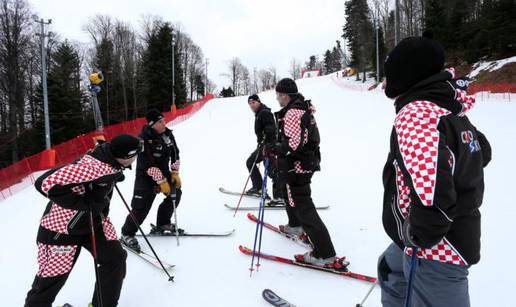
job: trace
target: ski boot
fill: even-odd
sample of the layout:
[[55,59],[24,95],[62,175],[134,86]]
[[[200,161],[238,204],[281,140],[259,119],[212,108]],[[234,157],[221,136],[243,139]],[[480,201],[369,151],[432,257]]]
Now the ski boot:
[[[171,224],[162,225],[158,226],[154,225],[151,224],[151,229],[150,234],[155,235],[170,235],[174,236],[176,233],[176,228],[175,224],[171,223]],[[183,235],[185,232],[183,229],[179,228],[177,229],[179,235]]]
[[312,245],[308,237],[301,226],[299,226],[293,227],[287,224],[288,225],[279,225],[279,231],[285,234],[289,237],[297,241],[300,241],[306,244],[311,246]]
[[253,187],[249,189],[245,192],[245,195],[252,196],[261,197],[261,193],[262,193],[261,189]]
[[336,257],[336,256],[325,258],[319,258],[314,256],[312,252],[308,252],[304,254],[299,254],[294,256],[295,260],[298,262],[304,263],[320,267],[338,271],[340,272],[344,272],[348,271],[347,267],[349,264],[349,261],[345,261],[345,257]]
[[130,248],[138,253],[142,252],[141,251],[141,248],[135,236],[127,235],[122,235],[120,239],[121,243]]
[[279,198],[272,198],[274,199],[270,199],[266,204],[267,207],[272,207],[285,206],[285,203],[283,199]]

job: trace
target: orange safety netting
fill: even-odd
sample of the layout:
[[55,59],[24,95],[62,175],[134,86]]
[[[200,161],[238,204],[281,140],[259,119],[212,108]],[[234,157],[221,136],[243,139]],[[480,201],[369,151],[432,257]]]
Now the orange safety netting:
[[[141,129],[146,123],[145,118],[137,118],[137,119],[104,127],[103,132],[95,131],[85,134],[80,135],[68,141],[54,146],[50,149],[28,157],[9,166],[0,170],[0,199],[4,199],[11,195],[17,190],[21,189],[28,185],[33,184],[35,179],[33,173],[60,165],[72,162],[82,155],[88,150],[93,148],[95,143],[95,138],[102,137],[108,141],[114,137],[122,133],[136,136],[140,133]],[[173,125],[181,122],[189,118],[199,110],[210,100],[214,97],[211,93],[203,98],[183,108],[164,113],[166,122]]]

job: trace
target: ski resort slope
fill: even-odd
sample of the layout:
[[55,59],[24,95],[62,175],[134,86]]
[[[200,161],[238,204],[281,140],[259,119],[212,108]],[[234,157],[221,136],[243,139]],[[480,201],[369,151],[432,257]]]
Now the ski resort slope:
[[[259,270],[249,277],[251,257],[239,253],[238,244],[253,246],[255,225],[248,221],[245,212],[239,212],[234,219],[233,212],[224,207],[224,203],[235,205],[239,198],[219,193],[218,187],[241,191],[247,176],[245,161],[256,145],[253,127],[254,116],[247,104],[247,96],[213,100],[188,121],[172,127],[181,150],[181,175],[183,183],[183,197],[179,209],[179,226],[191,232],[237,230],[232,236],[224,238],[181,238],[179,247],[174,237],[150,239],[164,261],[175,264],[175,283],[168,282],[165,274],[128,253],[127,272],[118,306],[269,306],[260,296],[263,288],[269,288],[299,307],[353,306],[362,300],[370,285],[363,282],[330,274],[263,260]],[[394,114],[392,103],[379,91],[372,92],[352,90],[345,84],[353,82],[327,77],[299,80],[299,89],[317,108],[316,116],[321,134],[322,170],[313,177],[312,194],[315,204],[331,204],[330,209],[319,211],[328,228],[338,254],[348,257],[351,271],[376,276],[376,259],[390,242],[381,225],[382,193],[381,173],[388,151],[388,141]],[[470,269],[470,291],[472,306],[514,306],[512,288],[515,268],[511,265],[516,248],[512,245],[516,216],[513,175],[516,171],[513,155],[516,149],[516,103],[480,102],[470,114],[471,121],[488,136],[493,148],[493,160],[486,170],[486,189],[483,207],[482,261]],[[0,306],[22,306],[37,269],[36,234],[46,200],[30,187],[0,203],[2,244],[0,255]],[[77,307],[86,306],[91,300],[95,277],[92,256],[84,249],[66,284],[57,297],[55,306],[68,302]],[[264,228],[262,251],[286,257],[305,252],[304,248]],[[119,232],[127,213],[119,196],[115,194],[112,199],[110,216]],[[126,200],[130,202],[135,172],[126,171],[126,180],[119,185]],[[265,220],[273,224],[286,223],[286,214],[282,211],[265,211]],[[260,93],[261,100],[275,111],[279,109],[274,92]],[[380,290],[376,288],[364,306],[380,306]],[[155,222],[158,199],[142,227],[148,232],[150,223]],[[243,204],[258,204],[256,200],[244,199]],[[144,241],[139,241],[148,252]]]

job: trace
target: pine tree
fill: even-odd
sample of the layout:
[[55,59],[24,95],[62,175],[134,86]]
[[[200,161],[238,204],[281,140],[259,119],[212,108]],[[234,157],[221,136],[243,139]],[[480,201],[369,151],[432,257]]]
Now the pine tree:
[[332,53],[328,48],[324,54],[324,61],[323,59],[324,64],[324,68],[325,74],[329,74],[333,72],[333,66],[332,61],[333,63],[332,57]]
[[447,17],[446,19],[445,9],[441,0],[427,0],[426,4],[424,20],[425,26],[425,30],[430,30],[434,33],[434,38],[443,43],[447,42],[448,38],[447,36],[448,32]]
[[369,62],[369,50],[373,47],[372,38],[372,24],[369,18],[369,8],[366,0],[349,0],[345,5],[346,22],[343,30],[344,32],[342,36],[348,42],[348,46],[351,53],[351,58],[350,65],[357,68],[357,81],[359,77],[358,72],[363,71],[363,80],[365,83],[365,71],[370,63]]
[[[94,123],[92,118],[86,118],[83,113],[84,107],[85,94],[80,87],[80,61],[78,53],[67,40],[58,46],[56,50],[51,56],[51,60],[47,84],[48,91],[49,113],[51,139],[53,144],[58,144],[73,138],[79,134],[88,132],[94,129]],[[35,127],[43,129],[42,89],[40,84],[36,97],[36,101],[39,106],[39,110]]]
[[93,62],[95,70],[101,71],[104,76],[104,81],[101,85],[101,92],[97,94],[98,101],[104,124],[108,125],[112,123],[111,118],[112,112],[113,96],[113,82],[112,78],[113,64],[113,44],[108,38],[103,38],[96,47],[96,54]]
[[[144,98],[147,104],[147,109],[155,108],[161,111],[169,111],[172,103],[172,29],[168,23],[163,23],[158,30],[150,36],[147,48],[144,53],[143,64],[143,82],[145,83],[144,90]],[[174,49],[175,76],[175,87],[174,91],[175,97],[175,102],[179,104],[186,102],[186,87],[183,78],[183,72],[176,46]]]

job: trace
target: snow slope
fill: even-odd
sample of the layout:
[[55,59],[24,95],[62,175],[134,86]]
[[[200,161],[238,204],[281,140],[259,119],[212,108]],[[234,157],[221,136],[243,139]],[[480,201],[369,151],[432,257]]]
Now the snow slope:
[[[183,198],[179,211],[179,226],[192,231],[210,231],[236,229],[235,235],[227,238],[182,238],[180,247],[176,246],[175,238],[153,238],[152,242],[163,259],[177,265],[173,272],[176,281],[170,284],[164,274],[132,255],[128,254],[127,271],[119,306],[268,306],[261,297],[261,290],[268,287],[298,306],[353,306],[362,300],[370,285],[350,279],[263,260],[260,270],[249,277],[250,257],[240,254],[238,244],[252,246],[255,226],[240,212],[236,218],[222,204],[237,202],[237,198],[219,193],[218,186],[240,191],[247,176],[245,160],[256,145],[253,129],[254,116],[249,109],[245,97],[212,100],[191,119],[173,128],[181,149],[181,174],[184,186]],[[379,92],[357,91],[338,83],[354,81],[336,80],[327,76],[299,81],[299,89],[318,109],[316,115],[322,138],[322,171],[314,176],[312,188],[315,204],[331,204],[331,209],[319,211],[329,230],[338,253],[347,256],[354,271],[375,275],[377,257],[389,243],[381,224],[382,191],[381,174],[388,150],[388,139],[394,114],[392,103]],[[493,148],[493,160],[486,171],[486,191],[483,212],[482,261],[470,270],[470,292],[473,306],[513,306],[511,290],[515,271],[511,261],[516,248],[512,245],[513,224],[516,217],[515,201],[509,192],[515,187],[511,177],[516,171],[513,158],[516,147],[516,123],[512,118],[516,111],[516,104],[488,101],[479,103],[470,115],[471,120],[488,136]],[[0,203],[1,229],[3,245],[0,255],[0,306],[21,306],[37,269],[35,240],[39,222],[46,200],[30,187]],[[78,306],[86,306],[91,299],[94,281],[93,261],[88,252],[84,250],[66,284],[56,299],[56,305],[68,302]],[[304,248],[264,229],[262,251],[289,257],[294,254],[304,252]],[[119,197],[114,195],[110,215],[119,231],[127,213]],[[131,200],[134,173],[129,171],[120,186],[126,199]],[[266,211],[265,219],[275,224],[287,222],[283,211]],[[273,91],[260,94],[262,100],[275,110],[279,110]],[[380,289],[375,289],[365,306],[380,306]],[[157,202],[143,226],[148,231],[148,224],[155,221]],[[249,205],[256,201],[244,200]]]

